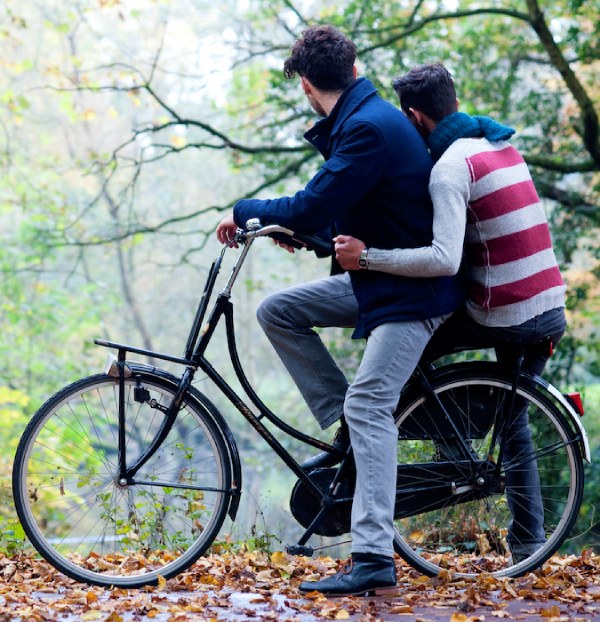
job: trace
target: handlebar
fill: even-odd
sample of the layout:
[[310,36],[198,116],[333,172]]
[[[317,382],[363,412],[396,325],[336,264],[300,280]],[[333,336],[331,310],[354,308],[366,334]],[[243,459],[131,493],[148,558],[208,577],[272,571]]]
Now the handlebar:
[[315,252],[320,257],[331,256],[333,253],[333,246],[332,242],[314,235],[299,233],[280,225],[273,224],[262,226],[258,219],[251,219],[246,222],[245,230],[239,230],[240,234],[247,239],[266,236],[275,238],[290,244],[297,248],[306,248]]

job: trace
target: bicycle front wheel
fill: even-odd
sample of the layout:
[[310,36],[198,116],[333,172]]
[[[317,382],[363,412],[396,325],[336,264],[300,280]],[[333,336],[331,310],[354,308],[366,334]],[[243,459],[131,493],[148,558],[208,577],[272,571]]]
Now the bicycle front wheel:
[[[519,576],[539,566],[561,546],[576,520],[582,497],[584,479],[579,437],[562,411],[562,407],[539,382],[522,378],[512,413],[521,412],[522,420],[503,427],[511,397],[512,382],[496,368],[483,364],[470,371],[464,366],[438,376],[432,383],[435,397],[415,394],[401,401],[396,416],[399,431],[398,452],[398,488],[394,544],[397,552],[422,573],[434,576],[445,570],[457,576],[475,576],[483,572],[499,576]],[[446,420],[441,405],[452,418],[454,426]]]
[[[48,400],[32,418],[21,439],[16,454],[13,472],[13,493],[18,516],[30,541],[42,556],[65,574],[79,581],[106,586],[136,587],[157,582],[159,577],[169,578],[188,567],[210,546],[225,519],[232,493],[230,460],[223,434],[206,406],[188,396],[164,441],[128,483],[120,478],[119,425],[119,380],[102,373],[76,382]],[[164,422],[166,409],[173,399],[177,384],[160,374],[143,372],[125,380],[125,433],[124,454],[126,465],[131,466],[147,451]]]

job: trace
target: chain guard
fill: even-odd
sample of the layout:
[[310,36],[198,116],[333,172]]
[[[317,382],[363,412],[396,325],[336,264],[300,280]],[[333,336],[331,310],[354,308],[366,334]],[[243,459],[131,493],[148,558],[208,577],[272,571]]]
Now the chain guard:
[[[323,511],[317,524],[314,528],[314,534],[331,537],[345,534],[350,531],[351,511],[355,482],[355,473],[353,469],[347,472],[347,476],[339,483],[335,497],[331,497],[331,505]],[[308,528],[323,508],[322,498],[317,498],[302,481],[298,480],[292,491],[290,499],[290,509],[293,516],[303,528]],[[317,487],[330,497],[329,489],[334,478],[338,471],[337,468],[320,468],[309,471],[308,476]]]
[[[421,514],[432,510],[456,505],[502,493],[504,486],[503,478],[497,476],[495,464],[489,459],[472,464],[468,461],[444,461],[397,465],[397,491],[394,518],[399,519]],[[343,535],[350,531],[351,512],[355,483],[355,469],[351,468],[340,482],[334,498],[329,489],[337,473],[338,468],[321,468],[309,471],[308,475],[311,480],[324,494],[330,504],[322,513],[317,524],[312,528],[315,534],[328,537]],[[304,528],[308,528],[323,509],[323,498],[315,496],[302,480],[298,480],[291,493],[290,508],[292,515]]]

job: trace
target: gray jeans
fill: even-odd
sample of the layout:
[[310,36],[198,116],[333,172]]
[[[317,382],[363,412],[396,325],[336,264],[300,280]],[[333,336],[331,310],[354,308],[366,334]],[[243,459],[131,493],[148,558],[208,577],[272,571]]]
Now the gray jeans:
[[271,295],[262,302],[257,311],[258,320],[322,428],[326,428],[343,415],[348,423],[356,466],[357,478],[352,510],[352,551],[393,556],[393,516],[395,500],[397,452],[397,431],[393,417],[401,389],[409,378],[434,331],[448,316],[419,321],[393,322],[379,326],[369,334],[365,351],[354,381],[350,385],[313,328],[334,326],[354,327],[357,317],[357,305],[348,274],[342,274],[296,286]]

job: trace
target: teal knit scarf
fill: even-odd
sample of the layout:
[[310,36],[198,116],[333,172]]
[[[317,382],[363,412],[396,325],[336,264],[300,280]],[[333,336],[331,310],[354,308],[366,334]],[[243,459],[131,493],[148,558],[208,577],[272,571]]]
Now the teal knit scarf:
[[473,117],[464,113],[458,112],[445,117],[434,129],[427,141],[433,160],[437,161],[451,144],[456,140],[462,138],[485,138],[493,142],[509,139],[514,134],[515,130],[509,127],[500,124],[488,117],[478,116]]

